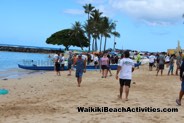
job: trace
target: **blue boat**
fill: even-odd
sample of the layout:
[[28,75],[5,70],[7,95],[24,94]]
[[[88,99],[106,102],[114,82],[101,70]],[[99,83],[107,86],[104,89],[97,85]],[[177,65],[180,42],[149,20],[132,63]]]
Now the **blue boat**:
[[[23,69],[30,70],[39,70],[50,71],[54,71],[54,66],[40,66],[34,65],[30,66],[29,64],[29,66],[25,65],[22,65],[18,64],[18,67]],[[88,70],[95,70],[96,69],[94,65],[87,65],[86,68]],[[118,65],[117,64],[114,64],[110,65],[111,70],[117,70]],[[137,66],[141,65],[141,63],[137,63],[136,62],[135,67],[139,67]],[[64,71],[68,70],[68,67],[66,66],[64,66]],[[97,69],[100,69],[98,65]]]

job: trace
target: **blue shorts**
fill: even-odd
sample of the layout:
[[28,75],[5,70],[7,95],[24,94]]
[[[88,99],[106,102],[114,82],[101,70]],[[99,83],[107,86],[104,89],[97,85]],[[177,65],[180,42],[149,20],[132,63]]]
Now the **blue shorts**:
[[184,81],[182,81],[181,86],[181,91],[183,91],[184,93]]
[[80,72],[76,71],[76,76],[77,78],[81,78],[83,74],[83,72],[81,70]]

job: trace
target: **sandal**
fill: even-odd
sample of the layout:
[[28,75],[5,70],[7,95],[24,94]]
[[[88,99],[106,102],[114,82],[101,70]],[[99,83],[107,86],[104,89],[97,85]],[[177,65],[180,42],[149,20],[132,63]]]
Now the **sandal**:
[[181,106],[181,102],[180,104],[179,99],[176,99],[176,102],[178,106]]

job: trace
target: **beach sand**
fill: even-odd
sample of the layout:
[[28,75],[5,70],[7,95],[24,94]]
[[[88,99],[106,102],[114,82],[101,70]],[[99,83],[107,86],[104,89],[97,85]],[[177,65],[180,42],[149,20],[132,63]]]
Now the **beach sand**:
[[[84,74],[82,83],[81,88],[77,87],[77,84],[74,71],[70,77],[67,76],[68,72],[61,72],[61,76],[56,76],[54,72],[48,72],[31,75],[21,78],[12,79],[4,80],[0,80],[0,88],[8,89],[10,93],[6,95],[0,95],[0,123],[79,123],[142,123],[184,123],[184,98],[183,101],[183,106],[176,106],[175,100],[178,96],[178,91],[179,93],[181,83],[178,76],[167,76],[166,74],[168,69],[165,69],[163,76],[155,76],[157,71],[148,71],[148,65],[144,65],[134,71],[132,83],[133,81],[136,84],[132,84],[130,90],[129,101],[126,101],[117,99],[117,95],[119,94],[119,81],[115,79],[115,75],[116,71],[113,71],[113,76],[105,79],[101,78],[101,74],[97,71],[88,71]],[[77,109],[78,106],[89,107],[108,107],[117,108],[126,107],[134,108],[138,107],[169,108],[178,108],[178,112],[160,112],[162,113],[154,112],[138,112],[107,112],[79,113]]]

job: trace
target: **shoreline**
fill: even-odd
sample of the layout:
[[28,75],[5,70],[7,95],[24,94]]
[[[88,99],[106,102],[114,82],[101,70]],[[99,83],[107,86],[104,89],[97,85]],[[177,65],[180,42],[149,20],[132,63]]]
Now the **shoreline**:
[[30,75],[41,74],[45,73],[45,71],[39,71],[25,70],[18,68],[8,68],[10,69],[1,70],[0,73],[0,80],[4,80],[13,79],[23,78]]

